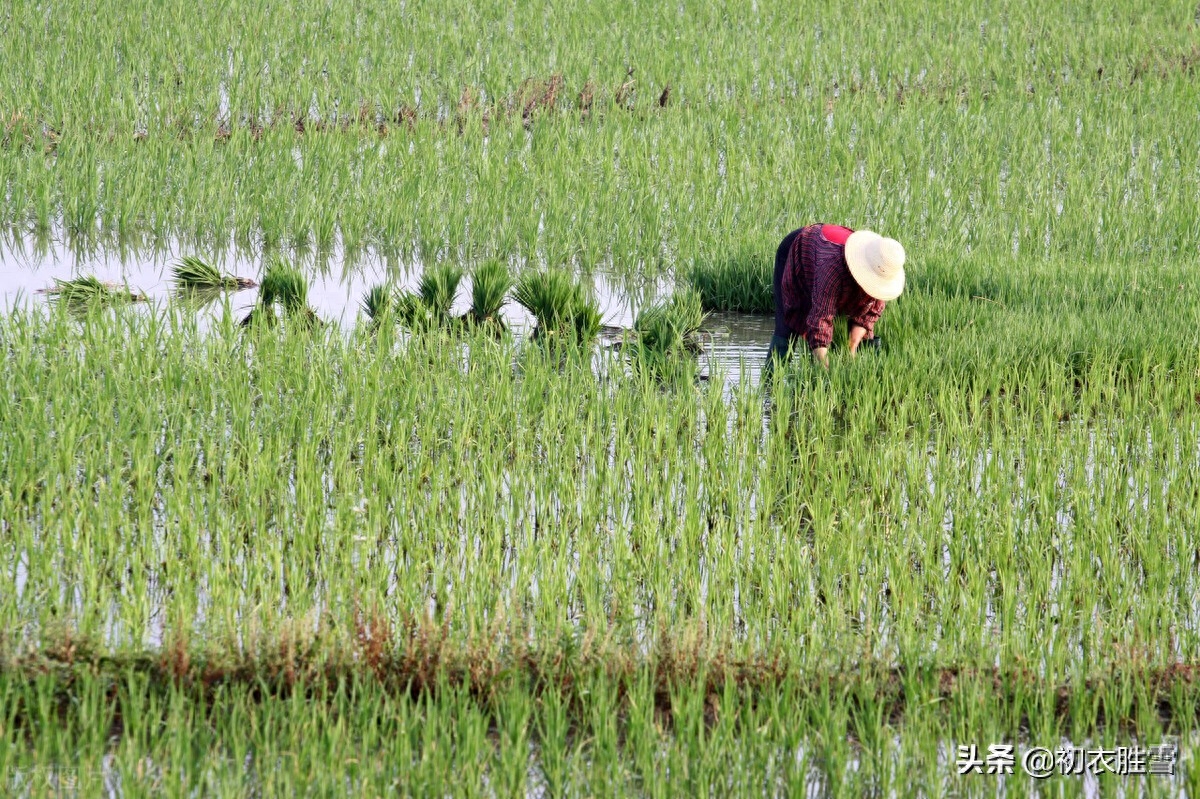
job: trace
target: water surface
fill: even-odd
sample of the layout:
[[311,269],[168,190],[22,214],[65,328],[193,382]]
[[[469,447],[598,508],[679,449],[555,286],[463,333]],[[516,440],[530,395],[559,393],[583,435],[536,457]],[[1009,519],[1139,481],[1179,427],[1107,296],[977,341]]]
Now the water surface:
[[[0,308],[5,312],[50,301],[48,295],[37,293],[54,286],[54,282],[90,274],[106,282],[126,285],[131,290],[148,297],[150,302],[165,304],[175,300],[170,267],[183,255],[207,255],[177,244],[154,250],[82,252],[53,242],[37,244],[18,239],[0,242]],[[349,329],[362,318],[361,300],[371,286],[388,281],[402,287],[416,287],[423,265],[369,252],[346,262],[336,251],[318,259],[312,256],[296,260],[309,280],[309,303],[321,318]],[[705,325],[705,347],[701,359],[702,375],[721,373],[727,385],[759,378],[773,327],[771,317],[734,313],[711,314]],[[672,278],[625,278],[601,270],[589,274],[605,325],[612,328],[630,328],[642,307],[671,292]],[[263,269],[263,258],[234,250],[210,259],[222,272],[259,280]],[[511,300],[501,312],[513,330],[520,334],[532,328],[532,317]],[[228,292],[229,307],[239,318],[250,312],[257,300],[257,290]],[[461,283],[453,311],[460,314],[469,308],[470,275]],[[220,314],[221,302],[197,310],[198,314]]]

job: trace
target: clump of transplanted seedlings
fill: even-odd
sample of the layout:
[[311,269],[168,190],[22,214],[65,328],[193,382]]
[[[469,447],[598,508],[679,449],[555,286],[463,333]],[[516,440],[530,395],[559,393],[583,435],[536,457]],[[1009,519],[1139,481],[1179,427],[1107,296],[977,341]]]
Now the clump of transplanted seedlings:
[[667,300],[656,303],[639,313],[634,325],[637,343],[643,351],[667,355],[696,354],[701,351],[700,329],[707,315],[703,309],[700,293],[695,288],[685,287],[676,290]]
[[259,285],[254,280],[223,273],[214,266],[196,256],[185,256],[172,266],[172,276],[177,287],[181,289],[204,290],[240,290],[254,288]]
[[78,308],[102,305],[107,306],[146,301],[146,295],[132,291],[126,285],[104,282],[92,275],[66,280],[55,279],[55,285],[39,292]]
[[532,337],[536,340],[560,340],[571,337],[580,343],[588,343],[595,339],[601,327],[601,317],[598,305],[585,286],[565,270],[553,269],[545,271],[527,271],[517,280],[513,298],[535,318],[535,327]]
[[705,309],[712,311],[768,314],[773,312],[772,267],[766,259],[741,259],[715,263],[695,263],[687,273],[687,280],[698,292]]
[[481,263],[472,271],[471,308],[464,317],[469,324],[486,329],[498,334],[506,331],[506,326],[500,312],[515,281],[507,266],[500,260],[489,260]]
[[384,284],[377,284],[368,289],[361,302],[361,307],[368,317],[370,326],[373,330],[394,321],[397,302],[394,290],[391,286]]
[[274,325],[280,320],[276,308],[282,308],[282,317],[289,322],[308,329],[319,327],[323,324],[308,304],[308,283],[299,270],[281,260],[277,260],[268,267],[264,274],[257,305],[242,321],[243,327],[258,324]]
[[410,329],[437,327],[447,328],[454,321],[451,311],[458,286],[463,276],[463,269],[449,263],[430,267],[423,273],[415,291],[404,291],[395,296],[394,304],[397,322]]
[[487,329],[497,334],[507,329],[500,313],[514,282],[508,269],[500,260],[483,261],[471,274],[471,307],[460,317],[453,316],[452,307],[464,273],[458,266],[440,265],[429,268],[422,276],[415,290],[397,291],[385,284],[374,285],[364,296],[361,305],[374,329],[393,321],[409,329],[453,327],[457,323]]

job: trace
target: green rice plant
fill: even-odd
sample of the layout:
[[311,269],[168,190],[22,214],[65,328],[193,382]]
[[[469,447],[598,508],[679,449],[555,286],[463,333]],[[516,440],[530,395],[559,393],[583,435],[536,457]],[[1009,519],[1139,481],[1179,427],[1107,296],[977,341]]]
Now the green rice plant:
[[276,306],[282,307],[284,318],[304,328],[309,329],[320,327],[322,323],[308,304],[308,282],[297,268],[280,259],[275,261],[265,270],[256,307],[243,319],[242,326],[250,326],[258,323],[273,325],[278,321]]
[[450,264],[438,264],[429,267],[423,272],[415,292],[411,291],[402,292],[395,300],[397,317],[403,325],[410,327],[448,327],[453,320],[451,309],[464,272],[460,267]]
[[298,269],[281,260],[277,260],[270,265],[265,272],[260,290],[260,303],[267,305],[281,304],[287,314],[296,313],[307,307],[308,283]]
[[734,260],[712,263],[696,261],[686,273],[686,279],[698,292],[704,309],[711,311],[769,314],[774,312],[774,302],[772,286],[772,267],[767,258]]
[[134,302],[142,302],[147,299],[145,295],[129,290],[126,286],[103,282],[94,276],[89,275],[66,280],[54,279],[54,286],[40,292],[74,307],[83,307],[99,305],[116,305]]
[[497,331],[502,331],[506,328],[499,312],[506,301],[509,292],[513,287],[515,282],[507,266],[500,260],[495,259],[485,261],[478,265],[472,273],[471,307],[469,313],[470,320],[475,324],[488,326]]
[[[1200,687],[1176,654],[1195,648],[1191,583],[1200,528],[1194,446],[1200,353],[1191,339],[1159,337],[1157,325],[1119,325],[1133,307],[1113,268],[1081,302],[1085,314],[1044,314],[1041,280],[1007,289],[1006,306],[922,293],[888,311],[897,359],[834,357],[830,370],[791,369],[764,395],[756,380],[716,390],[591,358],[566,358],[464,325],[456,348],[436,329],[385,352],[368,336],[330,336],[321,348],[291,330],[256,341],[250,370],[232,325],[204,325],[170,307],[94,320],[22,309],[0,316],[0,483],[0,561],[20,573],[21,589],[0,592],[0,631],[28,642],[0,662],[0,769],[71,768],[108,756],[122,779],[153,793],[154,767],[201,793],[252,781],[264,794],[343,789],[423,795],[460,784],[529,789],[538,770],[564,793],[634,792],[682,773],[690,792],[753,793],[771,784],[925,789],[955,777],[945,763],[945,742],[1147,739],[1179,735],[1188,748]],[[1154,298],[1163,316],[1182,326],[1200,322],[1187,290]],[[1078,265],[1060,265],[1063,286],[1082,277]]]
[[573,337],[580,343],[590,343],[599,333],[601,322],[599,307],[582,283],[564,269],[552,269],[545,271],[526,271],[518,278],[513,294],[514,300],[528,311],[535,319],[534,339]]
[[362,309],[367,315],[370,322],[374,325],[379,325],[395,318],[396,303],[395,292],[391,286],[384,284],[377,284],[368,289],[361,302]]
[[[637,29],[590,30],[578,15],[545,16],[545,0],[512,13],[513,37],[485,41],[494,57],[482,65],[470,48],[438,46],[458,34],[446,15],[378,7],[376,25],[361,31],[348,11],[327,19],[340,36],[352,32],[366,52],[387,47],[386,31],[411,23],[423,33],[411,43],[414,61],[358,68],[328,40],[309,48],[293,31],[316,11],[269,6],[219,20],[190,8],[174,25],[210,31],[213,40],[236,41],[242,20],[263,36],[261,68],[224,74],[210,68],[214,51],[176,48],[171,27],[151,33],[132,10],[116,8],[84,27],[74,24],[72,11],[87,11],[81,0],[68,0],[63,14],[47,23],[30,8],[16,9],[0,53],[0,96],[11,98],[0,136],[0,172],[6,180],[0,218],[45,232],[60,223],[71,238],[95,241],[204,235],[244,242],[343,241],[350,252],[378,242],[403,242],[424,257],[443,252],[612,263],[620,271],[657,271],[732,256],[765,262],[788,227],[825,218],[903,234],[923,254],[1005,254],[1034,257],[1165,259],[1185,250],[1194,199],[1188,191],[1200,133],[1177,130],[1159,110],[1186,103],[1196,59],[1192,16],[1184,5],[1157,4],[1133,36],[1116,37],[1100,8],[1084,5],[1043,24],[1039,0],[1010,0],[1002,36],[990,19],[973,23],[947,9],[895,47],[886,33],[909,18],[905,4],[880,10],[870,32],[851,16],[821,24],[820,41],[778,41],[772,25],[786,8],[777,0],[736,10],[718,20],[654,9]],[[129,102],[105,103],[130,67],[120,47],[82,64],[57,65],[43,88],[18,78],[58,51],[87,52],[89,36],[112,42],[135,39],[148,64],[165,64],[163,73]],[[1071,42],[1057,68],[1011,57],[1016,41]],[[1138,147],[1123,147],[1088,117],[1139,126]],[[581,42],[561,59],[538,59],[533,38]],[[948,104],[973,109],[984,101],[1000,115],[945,115]],[[1037,125],[1052,145],[1038,149],[1023,136]],[[551,158],[525,158],[528,132]],[[715,59],[683,61],[700,47],[711,48]],[[299,70],[305,59],[330,61],[329,69]],[[1119,203],[1123,225],[1099,217]],[[467,0],[452,0],[448,9],[475,9]],[[775,48],[770,62],[746,55]],[[479,13],[505,15],[492,0]],[[790,128],[787,148],[773,145]]]
[[172,266],[173,279],[178,287],[190,289],[245,289],[257,287],[257,283],[250,279],[224,274],[210,264],[195,256],[185,256]]
[[451,310],[463,272],[461,268],[451,264],[440,264],[427,269],[423,274],[418,285],[418,295],[424,304],[437,319],[446,320],[450,318]]
[[697,353],[701,347],[698,334],[706,316],[699,291],[690,287],[678,288],[666,301],[661,301],[642,311],[635,320],[634,329],[639,344],[645,351],[664,354]]

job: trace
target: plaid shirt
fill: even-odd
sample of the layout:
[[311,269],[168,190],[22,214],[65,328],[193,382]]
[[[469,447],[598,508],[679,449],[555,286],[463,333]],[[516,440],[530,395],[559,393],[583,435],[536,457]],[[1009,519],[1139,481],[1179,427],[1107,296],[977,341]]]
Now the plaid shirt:
[[[851,324],[865,328],[868,339],[874,335],[874,327],[885,307],[885,302],[872,298],[861,289],[850,273],[845,261],[843,244],[831,243],[822,233],[823,224],[815,224],[803,228],[793,241],[784,268],[781,287],[783,320],[794,335],[803,335],[810,349],[828,347],[832,341],[834,318],[845,315]],[[781,300],[776,297],[777,308]]]

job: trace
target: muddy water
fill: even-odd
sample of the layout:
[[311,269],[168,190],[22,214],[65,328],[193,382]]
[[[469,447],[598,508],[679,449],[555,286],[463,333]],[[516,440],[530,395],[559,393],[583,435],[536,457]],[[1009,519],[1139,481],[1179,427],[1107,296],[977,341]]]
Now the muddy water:
[[[37,292],[54,286],[54,280],[92,275],[106,282],[122,284],[160,304],[170,302],[173,296],[170,267],[182,255],[195,254],[195,248],[170,247],[152,252],[80,253],[58,246],[35,247],[21,241],[0,241],[0,312],[49,302],[48,296]],[[357,258],[353,265],[343,265],[335,254],[323,263],[300,263],[309,278],[309,303],[321,318],[351,328],[362,315],[360,302],[370,286],[390,280],[399,286],[416,287],[422,265],[367,253]],[[743,380],[758,380],[772,331],[771,317],[742,314],[713,314],[706,324],[706,346],[700,362],[704,376],[719,374],[730,387]],[[597,271],[591,275],[604,326],[630,328],[639,310],[672,289],[671,279],[627,278]],[[262,274],[262,261],[257,257],[234,254],[213,261],[224,272],[257,280]],[[239,319],[251,310],[257,300],[257,290],[246,290],[227,293],[230,308]],[[533,321],[523,308],[511,302],[503,308],[504,317],[518,334],[528,330]],[[459,314],[469,307],[469,276],[461,284],[454,311]],[[221,314],[220,301],[197,311],[201,314]]]

